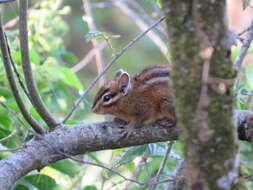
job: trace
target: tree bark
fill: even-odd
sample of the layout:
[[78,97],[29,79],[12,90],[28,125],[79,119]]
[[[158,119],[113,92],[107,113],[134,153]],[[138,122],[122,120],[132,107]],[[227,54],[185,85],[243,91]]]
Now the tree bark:
[[163,0],[163,7],[167,17],[166,19],[169,37],[169,43],[173,67],[172,71],[173,91],[177,112],[178,125],[180,132],[179,137],[182,141],[184,146],[184,154],[186,162],[186,173],[187,179],[190,189],[197,190],[218,190],[231,189],[238,176],[239,160],[238,147],[235,128],[233,128],[230,119],[232,115],[233,97],[231,91],[231,82],[227,82],[234,79],[235,74],[229,61],[226,57],[227,48],[225,42],[228,34],[225,21],[226,7],[225,0],[214,1],[206,0]]
[[[165,128],[160,126],[154,125],[147,126],[137,129],[128,137],[122,137],[119,129],[119,124],[111,122],[105,122],[103,123],[93,123],[78,125],[71,125],[58,128],[54,131],[47,134],[40,139],[33,139],[24,145],[19,151],[0,161],[0,184],[1,190],[9,190],[17,180],[31,171],[36,169],[40,169],[49,164],[65,158],[59,151],[66,153],[70,155],[74,155],[101,150],[120,148],[144,144],[164,141],[177,140],[178,136],[177,127]],[[234,122],[241,132],[240,139],[250,141],[249,131],[253,128],[251,125],[246,125],[247,118],[252,116],[252,112],[236,110],[234,116]]]

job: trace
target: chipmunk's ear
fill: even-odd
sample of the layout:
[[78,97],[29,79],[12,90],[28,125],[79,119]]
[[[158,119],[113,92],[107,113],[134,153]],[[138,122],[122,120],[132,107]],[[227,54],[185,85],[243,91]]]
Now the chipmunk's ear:
[[114,80],[119,80],[119,78],[121,75],[121,74],[125,72],[124,70],[120,69],[115,73],[114,78]]
[[130,77],[128,73],[123,71],[120,75],[121,76],[118,76],[120,88],[121,93],[123,93],[125,95],[130,91],[132,87]]

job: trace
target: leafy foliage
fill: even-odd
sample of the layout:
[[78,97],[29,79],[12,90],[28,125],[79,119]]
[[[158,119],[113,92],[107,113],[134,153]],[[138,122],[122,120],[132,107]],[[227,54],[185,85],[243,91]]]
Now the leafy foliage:
[[[89,31],[80,19],[83,14],[78,1],[50,0],[43,0],[39,9],[31,9],[29,15],[29,32],[30,57],[35,78],[41,95],[47,106],[56,118],[60,120],[66,115],[79,94],[96,75],[95,64],[91,64],[78,74],[71,71],[71,67],[76,64],[90,49],[83,39],[85,35],[86,42],[95,39],[101,39],[105,40],[116,39],[112,47],[118,48],[130,40],[139,31],[125,20],[118,21],[114,14],[116,10],[111,8],[109,12],[93,11],[101,31]],[[85,190],[110,189],[121,189],[127,185],[132,190],[148,189],[149,187],[126,181],[113,172],[67,160],[63,160],[43,168],[40,172],[35,171],[18,181],[13,190],[51,190],[80,189]],[[167,143],[158,143],[114,150],[95,152],[80,156],[80,159],[91,161],[108,167],[132,179],[144,182],[155,180],[164,156],[169,156],[160,180],[168,179],[174,175],[177,164],[182,159],[181,142],[175,141],[169,155],[165,155]],[[27,123],[23,118],[11,93],[4,71],[2,62],[0,59],[0,102],[5,104],[10,110],[0,105],[0,139],[9,137],[7,141],[0,142],[0,150],[20,147],[33,136],[26,129]],[[120,68],[126,69],[135,72],[148,65],[156,63],[163,64],[167,63],[151,42],[146,39],[136,44],[135,49],[128,51],[112,69],[109,74]],[[245,73],[239,76],[234,88],[237,109],[253,109],[252,99],[253,91],[253,68],[251,63],[245,66]],[[12,56],[22,80],[23,80],[18,32],[16,28],[6,31],[12,52]],[[94,91],[86,97],[86,102],[82,104],[71,123],[77,123],[87,121],[87,119],[102,120],[103,118],[90,114],[90,103],[94,95]],[[245,143],[240,144],[242,162],[241,167],[243,176],[252,175],[251,153],[252,145]],[[40,117],[31,105],[23,93],[22,94],[26,104],[33,117],[42,122]],[[161,8],[160,0],[145,0],[150,3],[143,3],[143,7],[147,7],[147,10],[152,9],[151,1],[155,2]],[[105,60],[109,60],[112,56],[110,50],[104,49]],[[168,182],[157,186],[157,190],[164,189],[168,186]],[[10,152],[0,152],[1,159],[12,154]],[[248,189],[252,189],[252,179],[246,181]],[[236,48],[232,55],[233,59],[237,56],[240,48]],[[249,1],[244,0],[244,9],[249,5]],[[108,26],[109,20],[118,24]],[[248,51],[249,55],[253,53],[253,46]],[[69,50],[75,49],[75,54]],[[16,116],[21,117],[21,123]],[[31,1],[32,7],[35,1]],[[115,33],[121,35],[109,35]]]

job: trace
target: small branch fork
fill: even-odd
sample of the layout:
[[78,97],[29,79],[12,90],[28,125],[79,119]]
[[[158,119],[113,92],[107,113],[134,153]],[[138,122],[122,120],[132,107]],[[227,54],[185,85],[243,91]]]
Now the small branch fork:
[[240,51],[235,61],[234,62],[234,66],[237,71],[240,71],[242,66],[243,61],[246,55],[252,41],[253,37],[253,18],[252,21],[250,25],[247,29],[237,35],[241,35],[245,33],[246,32],[247,32],[247,36],[246,37],[243,41],[243,46],[242,46]]
[[18,90],[14,76],[12,71],[11,64],[10,52],[8,50],[7,40],[4,33],[2,23],[2,17],[0,14],[0,42],[3,59],[4,65],[10,86],[14,97],[22,114],[24,117],[34,130],[35,131],[40,134],[44,134],[44,130],[43,129],[39,124],[30,114],[27,110],[25,106],[24,102],[23,102]]
[[68,115],[67,115],[63,121],[64,124],[72,115],[78,107],[79,105],[83,100],[88,92],[94,87],[96,83],[109,69],[123,54],[139,40],[143,37],[144,37],[146,33],[147,33],[155,27],[165,19],[165,16],[163,16],[149,27],[143,32],[138,35],[124,47],[123,48],[121,51],[117,52],[115,57],[106,65],[104,69],[92,82],[85,90],[78,100],[76,101]]

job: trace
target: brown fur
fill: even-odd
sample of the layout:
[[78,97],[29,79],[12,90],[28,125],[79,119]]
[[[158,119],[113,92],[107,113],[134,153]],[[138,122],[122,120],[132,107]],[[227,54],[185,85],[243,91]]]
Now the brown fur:
[[[114,115],[124,120],[131,121],[138,124],[149,124],[163,118],[167,119],[167,121],[171,121],[170,125],[175,124],[175,115],[174,106],[171,97],[171,93],[168,82],[169,71],[169,67],[165,66],[154,66],[145,69],[140,73],[131,78],[131,84],[132,88],[124,95],[121,90],[119,82],[120,78],[119,73],[117,73],[115,79],[107,82],[98,92],[94,101],[93,107],[93,111],[100,114],[109,114]],[[113,97],[107,102],[103,102],[103,97],[109,93]]]

